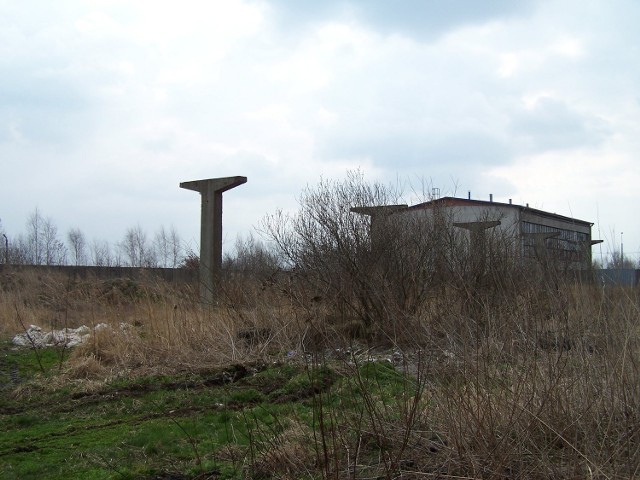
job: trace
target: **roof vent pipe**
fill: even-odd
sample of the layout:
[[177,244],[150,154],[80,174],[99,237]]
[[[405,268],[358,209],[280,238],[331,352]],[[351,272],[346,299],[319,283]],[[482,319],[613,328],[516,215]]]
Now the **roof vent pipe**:
[[493,202],[493,194],[490,194],[490,202]]
[[471,200],[471,191],[468,191],[468,199]]

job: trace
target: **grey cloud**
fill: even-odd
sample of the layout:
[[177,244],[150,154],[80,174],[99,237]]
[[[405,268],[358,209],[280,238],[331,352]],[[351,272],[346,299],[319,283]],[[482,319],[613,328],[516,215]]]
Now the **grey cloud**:
[[88,113],[59,112],[55,113],[35,109],[30,111],[23,111],[8,116],[0,115],[0,123],[4,124],[3,133],[0,134],[0,141],[16,141],[10,132],[14,130],[16,135],[26,142],[39,144],[43,146],[49,145],[64,149],[71,148],[74,144],[81,143],[82,137],[90,132],[96,120],[94,116]]
[[26,71],[10,72],[3,69],[0,73],[2,80],[0,87],[0,107],[5,108],[17,107],[24,108],[55,109],[65,110],[81,108],[86,105],[86,99],[70,84],[55,78],[49,78],[32,71]]
[[494,0],[485,1],[469,0],[452,0],[444,2],[440,0],[418,0],[410,2],[391,2],[384,0],[373,0],[356,3],[357,10],[367,22],[384,31],[394,32],[399,31],[407,31],[418,37],[436,35],[458,25],[482,23],[492,20],[528,12],[534,2],[530,1]]
[[92,123],[90,113],[91,101],[87,95],[71,81],[43,75],[34,69],[20,69],[10,72],[4,68],[0,73],[2,80],[0,84],[0,123],[1,127],[0,140],[9,141],[11,137],[8,130],[12,129],[26,141],[41,142],[49,144],[63,144],[75,141],[80,134],[85,133]]
[[418,171],[429,175],[442,174],[449,175],[455,172],[463,172],[472,167],[485,167],[503,164],[510,156],[510,149],[502,139],[487,132],[475,131],[431,132],[427,130],[409,132],[392,131],[373,134],[367,132],[362,135],[338,135],[332,138],[325,138],[321,147],[321,155],[330,158],[369,158],[379,167],[389,167],[398,171]]
[[509,0],[451,0],[447,1],[435,0],[414,0],[402,2],[391,2],[387,0],[355,0],[347,2],[335,0],[324,1],[306,0],[272,0],[270,4],[275,7],[276,17],[280,22],[294,27],[302,24],[325,21],[329,18],[348,18],[353,17],[379,31],[386,33],[402,33],[420,38],[433,38],[454,27],[467,24],[483,23],[487,21],[529,13],[538,0],[524,0],[516,2]]
[[610,133],[609,128],[604,120],[589,114],[584,114],[570,108],[566,103],[550,98],[541,98],[531,110],[521,109],[513,114],[509,131],[525,143],[524,147],[536,151],[576,148],[587,146],[596,146],[602,143]]

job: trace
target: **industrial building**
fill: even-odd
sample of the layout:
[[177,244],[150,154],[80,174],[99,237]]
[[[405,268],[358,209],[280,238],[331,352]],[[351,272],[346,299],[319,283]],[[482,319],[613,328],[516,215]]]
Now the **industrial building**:
[[565,268],[577,270],[585,270],[591,267],[591,246],[602,241],[592,239],[591,230],[593,223],[521,205],[513,204],[510,199],[508,203],[494,202],[492,194],[488,201],[471,199],[470,193],[468,198],[444,197],[411,206],[405,205],[396,205],[354,208],[353,212],[370,215],[372,219],[372,234],[381,219],[391,217],[400,218],[409,215],[414,218],[433,218],[437,214],[440,218],[444,218],[451,227],[467,231],[472,245],[480,245],[477,239],[492,233],[499,233],[501,237],[511,240],[516,252],[524,259],[551,261]]

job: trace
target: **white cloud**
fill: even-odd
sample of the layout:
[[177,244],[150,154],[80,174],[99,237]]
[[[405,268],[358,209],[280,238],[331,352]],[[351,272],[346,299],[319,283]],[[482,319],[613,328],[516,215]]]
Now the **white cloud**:
[[247,175],[250,182],[229,194],[229,236],[248,229],[274,207],[293,208],[295,196],[306,183],[315,183],[320,175],[342,177],[347,169],[361,167],[370,178],[426,178],[446,192],[455,187],[548,205],[567,215],[568,204],[584,219],[594,221],[596,201],[600,219],[624,231],[630,251],[640,252],[640,233],[629,220],[640,169],[633,160],[640,143],[639,67],[635,60],[640,41],[634,21],[640,8],[633,0],[581,2],[574,0],[513,2],[507,1],[407,2],[403,8],[380,1],[300,2],[296,0],[137,2],[103,0],[87,2],[0,3],[0,156],[3,170],[0,180],[0,216],[6,229],[17,233],[35,205],[65,226],[80,226],[90,235],[115,240],[137,221],[149,230],[173,222],[188,238],[198,238],[198,198],[177,188],[178,182],[213,176]]

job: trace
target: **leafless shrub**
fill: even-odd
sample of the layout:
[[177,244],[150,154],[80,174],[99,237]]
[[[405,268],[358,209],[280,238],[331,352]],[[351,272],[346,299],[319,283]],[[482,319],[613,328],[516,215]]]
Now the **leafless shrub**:
[[[353,212],[351,208],[387,205],[398,202],[401,193],[395,188],[377,183],[367,184],[360,173],[351,173],[345,181],[337,182],[322,180],[317,188],[304,190],[299,200],[300,210],[298,214],[290,216],[280,212],[265,219],[263,229],[267,236],[275,245],[288,270],[293,288],[288,293],[303,307],[309,307],[309,300],[326,299],[339,314],[349,318],[356,314],[368,326],[374,323],[382,323],[387,319],[398,302],[387,303],[393,291],[404,293],[414,285],[419,285],[413,278],[404,276],[406,263],[395,263],[396,270],[392,271],[391,250],[404,256],[407,250],[401,251],[385,244],[386,238],[380,238],[379,244],[373,241],[370,233],[371,223],[368,217]],[[410,295],[406,294],[399,301],[410,302]],[[384,245],[381,252],[378,247]]]
[[[342,316],[346,321],[357,316],[369,332],[375,331],[379,338],[394,341],[412,335],[412,319],[420,316],[423,310],[432,308],[439,298],[455,295],[454,304],[463,304],[468,315],[477,316],[489,303],[494,307],[509,299],[532,271],[521,259],[512,233],[504,230],[468,231],[456,227],[451,211],[434,204],[424,209],[415,209],[400,205],[401,192],[392,185],[366,182],[360,173],[354,172],[343,181],[322,181],[314,188],[305,188],[299,200],[300,208],[297,214],[289,215],[279,212],[266,218],[262,225],[265,235],[275,245],[277,254],[285,266],[285,274],[278,276],[278,286],[296,305],[309,311],[318,311],[314,304],[321,303],[329,316]],[[477,222],[500,223],[497,219],[479,218]]]

